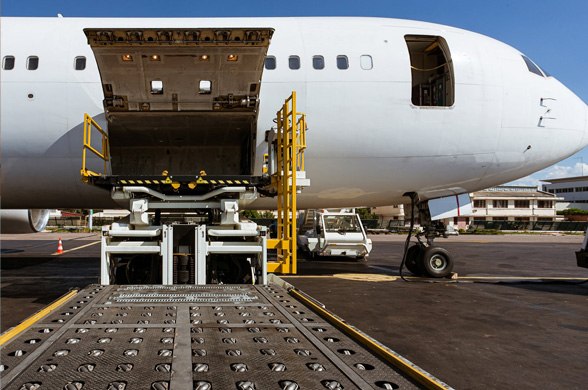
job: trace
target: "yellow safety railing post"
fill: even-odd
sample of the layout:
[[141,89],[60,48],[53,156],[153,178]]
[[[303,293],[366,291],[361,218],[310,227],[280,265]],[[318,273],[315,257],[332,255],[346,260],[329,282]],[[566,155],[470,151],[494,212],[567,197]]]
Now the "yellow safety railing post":
[[[86,168],[86,151],[89,150],[103,160],[104,160],[104,174],[107,174],[107,164],[110,158],[109,149],[108,135],[88,114],[84,114],[84,119],[83,152],[81,175],[82,175],[82,181],[88,182],[88,176],[99,176],[102,174],[91,171]],[[102,134],[102,151],[100,152],[91,146],[92,127],[96,128]]]
[[296,91],[285,101],[281,110],[277,112],[277,121],[276,156],[277,166],[271,182],[276,188],[278,193],[277,208],[278,236],[277,240],[268,240],[268,247],[275,247],[278,252],[278,263],[268,265],[268,272],[297,273],[297,221],[296,217],[297,209],[296,193],[297,189],[297,171],[304,169],[304,158],[303,153],[306,146],[305,133],[306,128],[305,115],[296,112]]
[[293,244],[291,252],[292,256],[291,272],[296,275],[297,271],[297,215],[296,190],[297,186],[296,182],[297,174],[297,165],[296,163],[298,158],[296,149],[297,131],[296,97],[296,92],[293,92],[292,97],[292,118],[290,123],[289,136],[290,147],[288,148],[290,155],[290,162],[288,167],[288,171],[292,178],[292,183],[288,182],[291,187],[289,190],[289,194],[292,203],[291,208],[291,216],[292,220],[291,225],[290,239]]

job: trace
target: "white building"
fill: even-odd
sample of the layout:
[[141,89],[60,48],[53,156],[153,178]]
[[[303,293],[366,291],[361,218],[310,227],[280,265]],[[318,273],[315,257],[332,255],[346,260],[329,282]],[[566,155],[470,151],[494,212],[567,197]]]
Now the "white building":
[[556,209],[556,201],[559,199],[553,194],[539,190],[535,187],[525,186],[499,186],[470,194],[472,199],[473,213],[471,217],[473,221],[493,221],[550,222],[557,218]]
[[[445,219],[444,222],[459,229],[464,229],[475,221],[508,221],[531,222],[550,222],[561,218],[556,215],[556,201],[561,199],[554,194],[540,190],[536,187],[526,186],[499,186],[469,194],[472,201],[473,212],[471,215]],[[379,207],[372,211],[381,216],[383,220],[400,219],[409,219],[404,214],[405,208],[401,205],[396,206]]]
[[557,195],[558,199],[556,207],[558,211],[570,208],[576,208],[584,210],[588,210],[588,176],[581,176],[577,177],[573,177],[557,179],[546,179],[542,181],[550,184],[543,184],[542,187],[543,191]]

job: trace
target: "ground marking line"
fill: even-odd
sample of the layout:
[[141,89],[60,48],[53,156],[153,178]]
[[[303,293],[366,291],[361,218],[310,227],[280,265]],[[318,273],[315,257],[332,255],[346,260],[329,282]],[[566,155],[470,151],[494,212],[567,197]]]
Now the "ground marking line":
[[[40,244],[37,244],[27,245],[16,248],[5,248],[2,250],[21,250],[21,248],[24,252],[24,248],[31,249],[42,247],[44,246],[55,245],[54,239],[49,242],[44,243]],[[88,239],[88,237],[75,237],[77,238],[72,238],[61,240],[64,242],[68,242],[78,240]],[[10,254],[10,251],[5,253]]]
[[100,243],[102,242],[100,241],[97,241],[87,244],[74,248],[67,250],[66,250],[62,253],[53,253],[52,256],[54,256],[66,253],[77,250],[93,245]]
[[[512,277],[490,276],[485,277],[479,276],[459,276],[457,280],[466,280],[470,279],[483,280],[562,280],[579,281],[586,280],[586,278],[574,277],[552,277],[548,276],[538,277],[518,277],[514,276]],[[338,275],[347,275],[345,274],[334,274],[330,275],[281,275],[280,278],[327,278],[338,277]],[[405,278],[410,279],[418,279],[427,280],[430,278],[424,278],[416,276],[405,276]],[[363,275],[367,278],[373,275],[383,275],[381,274],[353,274],[356,275]],[[398,275],[385,275],[395,277]],[[443,279],[436,279],[440,281],[443,281]],[[451,280],[447,280],[447,282],[451,282]]]

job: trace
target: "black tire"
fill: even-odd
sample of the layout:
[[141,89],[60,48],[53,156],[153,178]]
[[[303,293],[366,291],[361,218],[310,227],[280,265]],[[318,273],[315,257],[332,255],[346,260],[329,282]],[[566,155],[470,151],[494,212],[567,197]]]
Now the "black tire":
[[454,263],[453,262],[453,258],[450,252],[444,248],[436,246],[429,246],[422,252],[417,260],[417,264],[420,270],[426,275],[435,278],[443,278],[448,276],[452,271]]
[[305,260],[310,261],[314,260],[314,253],[310,252],[300,248],[298,248],[297,255],[301,257],[301,258]]
[[417,260],[419,256],[422,251],[422,249],[420,245],[417,244],[412,246],[408,249],[406,258],[405,263],[406,268],[414,275],[419,275],[421,274],[417,265]]

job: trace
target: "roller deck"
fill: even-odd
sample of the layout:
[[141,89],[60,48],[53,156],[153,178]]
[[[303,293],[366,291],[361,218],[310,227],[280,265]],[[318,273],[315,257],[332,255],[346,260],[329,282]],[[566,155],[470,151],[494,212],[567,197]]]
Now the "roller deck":
[[[298,292],[289,291],[275,284],[263,285],[150,286],[92,285],[63,299],[45,310],[48,314],[37,320],[32,319],[2,336],[2,389],[12,390],[31,389],[103,390],[164,389],[394,389],[450,388],[364,335],[368,343],[359,343],[305,305],[302,301],[315,305],[310,298]],[[390,363],[391,359],[408,366],[401,370]],[[381,359],[373,350],[373,344],[378,350],[386,352]]]

